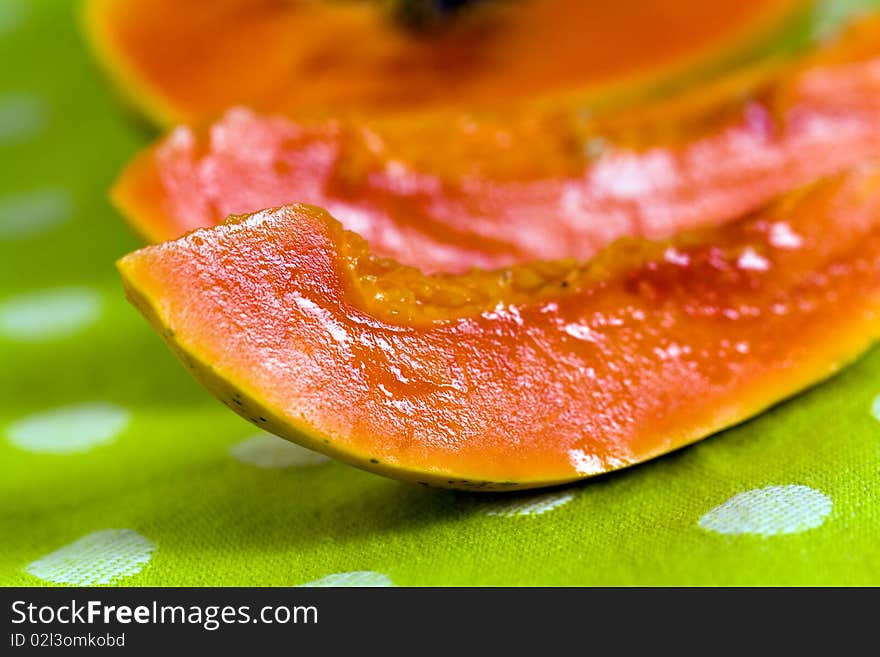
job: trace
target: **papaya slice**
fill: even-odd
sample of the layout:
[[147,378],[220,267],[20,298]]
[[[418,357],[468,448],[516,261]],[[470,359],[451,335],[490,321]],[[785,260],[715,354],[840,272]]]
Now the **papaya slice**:
[[91,0],[86,4],[85,28],[99,60],[135,104],[156,121],[166,125],[212,118],[236,103],[272,112],[381,111],[409,110],[463,103],[502,105],[537,96],[576,95],[579,100],[617,88],[621,94],[716,67],[760,49],[762,43],[807,19],[813,3],[802,0],[655,0],[648,8],[642,0],[618,0],[614,3],[555,0],[444,3],[476,5],[472,11],[457,12],[459,19],[447,21],[446,29],[417,32],[403,28],[388,10],[388,5],[417,5],[419,0],[349,2],[328,0],[216,0],[196,3],[173,0]]
[[428,271],[463,272],[471,267],[496,268],[538,259],[589,258],[608,243],[624,235],[660,239],[682,230],[724,221],[760,207],[787,190],[840,170],[880,151],[880,17],[859,24],[843,36],[795,65],[757,68],[631,111],[584,119],[565,110],[475,115],[439,112],[410,119],[298,122],[237,109],[206,129],[181,127],[137,157],[122,174],[111,194],[118,208],[147,240],[157,242],[175,238],[189,230],[219,223],[227,216],[299,201],[325,207],[346,226],[366,238],[376,253]]
[[871,164],[815,184],[742,219],[661,241],[625,240],[614,243],[585,264],[557,261],[458,275],[430,275],[371,254],[365,242],[315,206],[291,205],[236,217],[223,224],[129,254],[118,263],[129,298],[201,382],[233,410],[271,432],[380,474],[446,487],[491,490],[537,487],[577,480],[656,457],[739,422],[831,374],[864,350],[880,333],[880,167]]

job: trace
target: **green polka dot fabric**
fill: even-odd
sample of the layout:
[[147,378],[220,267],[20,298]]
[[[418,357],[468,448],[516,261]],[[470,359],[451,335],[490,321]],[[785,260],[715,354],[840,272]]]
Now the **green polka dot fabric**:
[[[466,585],[879,585],[880,569],[880,347],[832,379],[746,423],[653,462],[563,489],[508,495],[473,495],[404,484],[362,472],[255,430],[200,388],[124,298],[113,261],[140,244],[106,201],[106,190],[124,162],[155,135],[118,104],[92,64],[80,37],[74,4],[57,0],[1,0],[0,11],[0,321],[0,585],[242,585],[375,586]],[[815,29],[824,31],[857,3],[829,2]]]

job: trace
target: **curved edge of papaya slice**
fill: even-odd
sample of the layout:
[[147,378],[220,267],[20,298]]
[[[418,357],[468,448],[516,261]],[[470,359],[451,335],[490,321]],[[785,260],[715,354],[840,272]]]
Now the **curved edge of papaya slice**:
[[113,83],[123,102],[138,112],[150,122],[159,126],[169,126],[197,118],[178,111],[174,103],[140,76],[136,67],[124,54],[124,50],[114,41],[113,31],[107,26],[113,15],[110,9],[119,2],[113,0],[83,0],[79,14],[80,24],[88,42],[102,71]]
[[175,213],[163,210],[163,200],[166,196],[166,190],[158,170],[153,164],[154,151],[151,149],[140,152],[126,167],[126,173],[118,178],[110,189],[109,198],[114,207],[125,217],[127,223],[142,240],[148,243],[157,244],[168,240],[169,236],[178,232],[173,223]]
[[[188,42],[180,29],[172,38],[157,32],[166,15],[146,16],[156,34],[136,34],[139,50],[126,43],[144,8],[129,0],[84,0],[83,21],[85,34],[103,70],[122,92],[123,97],[153,122],[161,126],[211,119],[229,106],[243,104],[263,111],[320,114],[341,105],[360,111],[419,112],[450,105],[416,69],[432,72],[449,69],[440,82],[440,87],[469,89],[463,102],[482,106],[537,101],[588,103],[604,106],[623,104],[660,91],[681,86],[762,56],[800,46],[814,8],[808,0],[754,0],[753,7],[732,9],[736,3],[728,3],[721,15],[737,19],[731,26],[709,16],[708,36],[692,39],[681,33],[663,39],[642,24],[641,31],[647,42],[656,41],[659,58],[637,57],[629,65],[604,76],[597,71],[583,81],[569,70],[570,88],[537,90],[526,97],[510,96],[515,85],[480,91],[491,75],[505,55],[502,46],[519,51],[537,48],[551,39],[553,25],[529,26],[528,21],[546,20],[562,10],[558,7],[530,8],[525,18],[514,19],[514,35],[484,52],[485,31],[426,46],[413,45],[414,37],[405,37],[388,27],[369,7],[328,7],[324,18],[320,7],[309,6],[303,25],[288,20],[297,9],[268,2],[253,9],[255,19],[274,21],[283,29],[320,29],[315,25],[326,25],[327,39],[312,39],[305,47],[315,52],[285,52],[282,39],[267,39],[274,43],[267,57],[279,72],[224,98],[213,78],[204,94],[207,100],[183,100],[181,90],[161,83],[162,76],[172,75],[167,61],[153,71],[142,61],[149,58],[149,47],[181,50],[183,56],[196,52],[208,62],[215,54],[198,39],[234,40],[234,36],[213,33],[249,9],[227,1],[204,16],[194,12],[180,20],[195,22]],[[331,52],[334,42],[354,39],[360,29],[376,33],[356,58],[341,58]],[[520,78],[542,79],[541,71],[533,63],[512,68]],[[316,101],[302,102],[302,92],[289,92],[312,81]],[[689,13],[661,8],[653,10],[672,14],[679,22],[686,21]],[[359,77],[349,83],[326,81],[333,75]],[[214,73],[209,68],[195,66],[189,76]],[[556,58],[574,59],[573,43]],[[254,36],[241,34],[243,51],[254,47],[246,40]],[[577,24],[589,24],[587,15],[574,17]],[[470,41],[478,43],[462,54],[459,50]],[[705,9],[691,13],[698,18],[707,19]],[[477,69],[473,80],[460,72]],[[276,82],[283,74],[292,78],[285,84]],[[614,42],[605,37],[593,40],[606,44]],[[688,49],[679,45],[693,41],[698,43]]]
[[793,194],[768,209],[727,225],[661,242],[624,241],[613,244],[587,264],[537,263],[495,272],[431,276],[371,255],[363,241],[316,207],[297,205],[260,212],[129,254],[118,262],[128,295],[197,379],[233,410],[268,431],[376,473],[438,486],[476,490],[507,490],[563,484],[651,459],[742,421],[830,375],[858,356],[880,335],[880,168],[864,167]]

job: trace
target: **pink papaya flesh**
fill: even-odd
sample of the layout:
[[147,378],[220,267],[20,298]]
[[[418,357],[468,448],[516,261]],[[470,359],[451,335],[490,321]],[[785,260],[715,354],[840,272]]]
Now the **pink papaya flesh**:
[[683,230],[723,222],[755,209],[788,190],[880,153],[880,19],[874,17],[854,27],[839,40],[794,66],[752,70],[655,104],[604,118],[585,119],[568,110],[469,116],[453,113],[390,121],[343,120],[301,124],[282,117],[262,117],[244,109],[234,110],[204,131],[182,126],[137,158],[122,175],[111,195],[124,215],[150,241],[161,242],[222,221],[228,216],[293,202],[311,203],[328,209],[346,227],[364,236],[376,253],[431,272],[462,272],[472,267],[495,268],[539,259],[588,258],[620,236],[664,238]]

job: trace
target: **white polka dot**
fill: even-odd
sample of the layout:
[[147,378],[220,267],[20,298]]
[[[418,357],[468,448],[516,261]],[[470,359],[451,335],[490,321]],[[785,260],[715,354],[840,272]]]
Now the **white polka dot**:
[[875,419],[880,420],[880,394],[873,400],[871,407],[871,414]]
[[29,564],[24,570],[31,575],[52,583],[74,585],[105,585],[140,572],[151,559],[156,546],[152,541],[131,529],[106,529],[89,534]]
[[6,431],[7,439],[14,445],[21,449],[33,452],[62,454],[80,452],[111,442],[125,429],[129,422],[129,414],[125,409],[105,403],[88,403],[79,405],[58,408],[25,417],[9,425]]
[[490,500],[482,500],[477,503],[478,509],[485,515],[507,517],[540,515],[564,505],[571,501],[575,494],[571,491],[556,491],[542,494],[531,494],[525,495],[515,494],[501,498],[494,498]]
[[73,203],[69,194],[63,190],[50,188],[46,189],[0,197],[0,240],[12,240],[26,238],[43,233],[69,220],[73,212]]
[[240,462],[262,468],[312,467],[326,463],[330,460],[327,456],[305,448],[273,435],[265,434],[252,437],[236,444],[230,448],[230,454]]
[[25,4],[19,0],[3,0],[0,3],[0,36],[3,36],[17,29],[25,21]]
[[796,533],[819,527],[832,510],[832,499],[819,491],[801,484],[800,485],[771,486],[739,493],[707,513],[699,520],[699,526],[705,530],[727,535],[748,534],[762,536],[770,536]]
[[352,571],[347,572],[332,574],[317,580],[300,585],[303,587],[390,587],[394,585],[388,576],[374,571]]
[[89,289],[72,287],[49,290],[8,298],[0,304],[0,336],[19,341],[26,342],[66,337],[75,333],[95,321],[99,316],[102,303],[100,295]]
[[0,145],[8,145],[26,141],[39,135],[45,128],[48,122],[48,111],[44,102],[39,98],[30,94],[16,93],[0,95]]

